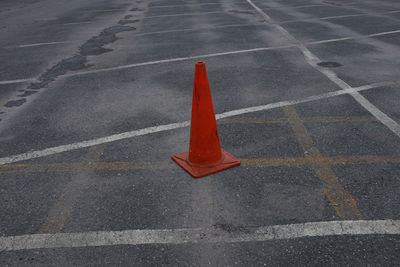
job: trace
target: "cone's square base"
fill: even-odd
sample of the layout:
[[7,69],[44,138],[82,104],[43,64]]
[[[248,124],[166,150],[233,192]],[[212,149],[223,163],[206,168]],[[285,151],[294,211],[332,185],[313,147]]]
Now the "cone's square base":
[[222,156],[220,161],[214,164],[210,164],[204,165],[194,164],[190,163],[188,159],[189,153],[187,152],[182,153],[178,154],[172,156],[172,160],[173,160],[180,166],[195,178],[199,178],[225,170],[240,165],[240,161],[236,158],[227,152],[222,149]]

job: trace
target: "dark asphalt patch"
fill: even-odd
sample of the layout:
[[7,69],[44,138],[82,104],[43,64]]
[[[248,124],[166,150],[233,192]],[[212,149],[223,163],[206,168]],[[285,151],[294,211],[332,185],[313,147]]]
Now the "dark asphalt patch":
[[145,11],[143,9],[139,8],[134,8],[130,9],[130,11]]
[[28,89],[39,89],[47,87],[48,84],[53,81],[59,76],[64,74],[71,70],[77,70],[85,68],[86,58],[80,55],[76,55],[69,58],[65,59],[64,59],[48,70],[38,78],[39,82],[35,83],[31,83],[28,87]]
[[38,92],[34,90],[23,90],[23,93],[16,96],[20,97],[24,97],[29,96]]
[[136,29],[136,28],[129,26],[124,26],[120,25],[118,26],[113,26],[106,29],[101,32],[100,35],[92,38],[82,45],[79,50],[81,55],[84,56],[95,55],[99,55],[108,52],[113,50],[111,49],[107,49],[102,46],[115,42],[118,38],[117,39],[116,34],[124,31],[132,31]]
[[24,97],[23,99],[13,100],[7,102],[4,106],[8,108],[13,107],[21,106],[22,104],[26,102],[26,100]]
[[[104,48],[103,46],[114,42],[118,39],[115,35],[121,32],[137,30],[135,27],[120,25],[116,26],[112,26],[103,30],[99,35],[88,40],[79,49],[79,54],[68,58],[61,61],[49,69],[37,79],[40,81],[32,83],[26,88],[31,90],[26,90],[23,94],[17,96],[28,96],[36,93],[32,90],[38,90],[46,87],[60,76],[70,71],[80,70],[88,67],[86,64],[87,60],[86,56],[93,55],[99,55],[113,50]],[[26,99],[20,99],[16,100],[12,100],[3,105],[6,107],[12,107],[19,106],[26,102]]]
[[317,63],[317,65],[328,68],[335,68],[343,66],[343,65],[337,62],[327,61],[323,62],[321,62]]
[[139,20],[135,19],[137,20],[123,19],[125,20],[121,20],[117,23],[121,25],[131,24],[139,22]]

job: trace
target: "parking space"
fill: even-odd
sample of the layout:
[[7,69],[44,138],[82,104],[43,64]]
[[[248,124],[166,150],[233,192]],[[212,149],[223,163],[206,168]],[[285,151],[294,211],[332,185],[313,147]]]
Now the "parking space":
[[[11,37],[1,41],[0,58],[4,63],[0,72],[0,174],[1,178],[0,261],[12,266],[37,265],[165,265],[177,266],[266,265],[394,265],[399,261],[400,207],[400,129],[398,69],[400,22],[396,12],[400,7],[393,1],[288,1],[284,0],[210,1],[119,1],[112,3],[101,1],[73,1],[68,9],[56,8],[46,0],[20,7],[6,3],[0,4],[6,27],[0,30]],[[206,61],[207,68],[222,147],[240,159],[241,166],[200,179],[193,179],[170,159],[171,155],[188,150],[194,66],[197,61]],[[20,18],[32,7],[43,7],[44,11],[33,12],[26,18]],[[35,22],[39,17],[56,19]],[[32,21],[26,28],[19,25]]]

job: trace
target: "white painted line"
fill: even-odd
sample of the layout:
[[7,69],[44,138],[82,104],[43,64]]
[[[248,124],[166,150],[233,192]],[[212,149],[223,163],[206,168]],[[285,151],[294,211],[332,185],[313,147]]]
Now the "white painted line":
[[32,78],[29,78],[25,79],[21,79],[4,81],[0,81],[0,85],[11,84],[19,83],[28,82],[33,82],[37,81],[36,79]]
[[[290,39],[298,43],[297,47],[300,49],[306,60],[310,65],[323,74],[334,83],[344,90],[347,90],[352,97],[362,106],[367,110],[374,116],[383,124],[387,127],[395,134],[400,138],[400,125],[380,110],[370,102],[358,92],[343,80],[338,77],[332,70],[324,68],[318,65],[321,60],[314,54],[304,45],[300,43],[297,39],[281,26],[275,24],[275,27],[283,34]],[[252,0],[246,0],[249,4],[253,6],[267,21],[272,23],[274,22],[268,15],[255,5],[253,4]]]
[[[0,165],[12,163],[43,157],[60,153],[79,149],[112,142],[130,138],[160,132],[186,127],[190,125],[190,121],[181,122],[150,127],[132,131],[116,134],[105,137],[59,146],[44,149],[6,157],[0,158]],[[259,106],[255,106],[226,112],[220,114],[216,114],[216,120],[239,115],[259,111],[263,111],[286,106],[318,100],[359,91],[366,90],[387,85],[393,84],[396,82],[381,82],[354,88],[347,89],[306,97],[301,99],[277,102]]]
[[326,17],[319,17],[300,19],[283,21],[274,24],[284,24],[296,22],[302,22],[323,20],[327,20],[340,18],[357,17],[362,16],[366,16],[370,14],[351,14],[349,15],[332,16]]
[[[191,4],[187,3],[189,4],[174,5],[163,5],[149,6],[150,9],[161,8],[168,8],[185,7],[193,7],[198,6],[215,5],[223,5],[224,3],[225,2],[216,2],[212,3],[207,3]],[[225,3],[233,4],[246,4],[248,3],[238,2],[227,2]]]
[[366,99],[366,98],[356,91],[351,90],[349,94],[360,104],[374,116],[394,133],[399,137],[400,137],[400,126],[397,122],[392,119],[387,115]]
[[[278,49],[282,49],[294,47],[297,47],[297,43],[292,45],[290,45],[271,47],[265,47],[243,50],[232,51],[217,53],[201,55],[193,56],[178,58],[166,59],[162,60],[137,63],[106,68],[86,71],[76,72],[70,73],[63,75],[58,76],[60,77],[70,77],[98,73],[109,71],[121,70],[143,66],[158,64],[176,62],[197,59],[214,57],[227,55],[231,55],[245,53]],[[400,30],[394,30],[396,31],[391,31],[372,34],[359,37],[355,38],[351,37],[348,37],[310,42],[306,45],[320,44],[324,43],[337,42],[347,40],[355,40],[378,36],[394,34],[400,33]],[[32,78],[25,79],[13,80],[0,81],[0,85],[3,84],[8,84],[26,82],[33,82],[38,80]]]
[[274,7],[262,8],[262,10],[267,10],[284,9],[296,9],[308,7],[319,7],[323,6],[325,7],[328,5],[322,4],[309,4],[307,5],[288,6],[284,6]]
[[55,42],[39,43],[28,44],[20,45],[16,46],[20,48],[31,47],[42,46],[53,45],[69,43],[72,43],[72,41],[57,41]]
[[[264,23],[254,23],[250,24],[240,24],[224,25],[211,27],[189,28],[185,29],[169,30],[162,31],[148,32],[136,34],[136,36],[140,36],[156,34],[161,34],[177,32],[194,31],[202,30],[207,29],[223,28],[228,27],[237,27],[255,25],[267,25]],[[364,16],[370,15],[371,14],[364,13],[362,14],[355,14],[336,16],[325,17],[321,17],[301,19],[282,21],[275,24],[283,24],[297,22],[309,21],[326,20],[340,18],[342,18]],[[352,37],[347,37],[345,38],[331,39],[334,40],[340,41],[342,39],[352,39]],[[394,31],[390,32],[379,33],[384,35],[386,34],[395,33],[398,31]],[[378,13],[381,14],[387,14],[385,13]]]
[[0,237],[0,251],[13,251],[37,249],[71,248],[84,247],[94,247],[124,245],[165,244],[208,243],[224,243],[257,242],[313,237],[339,236],[348,235],[400,235],[400,220],[376,220],[364,221],[360,221],[334,221],[301,223],[297,224],[265,226],[264,227],[244,229],[247,231],[230,233],[217,228],[177,229],[161,229],[110,231],[84,232],[78,233],[37,234],[17,236]]
[[307,45],[321,44],[326,43],[343,41],[348,40],[355,40],[364,39],[372,37],[388,35],[400,33],[400,30],[394,30],[396,31],[392,31],[377,33],[362,36],[355,38],[351,37],[347,37],[332,39],[317,41],[315,41],[307,43]]
[[[204,12],[190,13],[172,14],[165,15],[147,16],[143,18],[145,19],[160,18],[169,17],[186,16],[198,16],[210,14],[219,14],[224,13],[228,14],[232,12],[226,11],[211,11],[209,12]],[[236,10],[234,11],[241,12],[253,12],[253,10]]]
[[400,11],[400,10],[393,10],[395,11],[386,12],[389,14],[395,13],[399,13]]
[[177,32],[197,31],[215,29],[229,28],[233,28],[238,27],[236,28],[244,27],[255,26],[259,26],[266,25],[263,23],[251,23],[249,24],[232,24],[218,25],[211,27],[188,28],[186,29],[169,30],[161,31],[148,32],[140,33],[136,34],[136,36],[142,36],[158,34],[165,34]]
[[371,34],[366,37],[372,37],[385,35],[392,34],[400,33],[400,30],[394,30],[396,31],[392,31],[377,33]]
[[157,64],[166,63],[176,62],[190,60],[203,58],[207,58],[221,56],[238,54],[245,53],[260,51],[272,50],[277,49],[281,49],[295,47],[295,45],[283,45],[285,46],[267,47],[257,48],[251,49],[232,51],[217,53],[201,55],[167,59],[147,62],[124,65],[119,66],[93,70],[76,72],[58,76],[61,77],[68,77],[98,73],[109,71],[121,70],[126,69],[142,66],[153,65]]

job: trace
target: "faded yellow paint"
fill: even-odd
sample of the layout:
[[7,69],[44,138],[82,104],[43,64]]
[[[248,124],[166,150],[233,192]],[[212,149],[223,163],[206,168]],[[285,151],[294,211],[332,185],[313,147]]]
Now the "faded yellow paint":
[[[329,123],[350,122],[375,122],[379,121],[375,118],[370,116],[313,116],[311,117],[303,117],[302,120],[303,122],[318,123]],[[268,124],[285,123],[289,123],[287,118],[264,118],[242,117],[233,118],[223,119],[217,122],[220,124]]]
[[329,163],[321,161],[322,155],[316,146],[303,123],[303,122],[293,107],[285,107],[284,112],[288,119],[289,124],[290,124],[299,143],[303,149],[306,157],[311,159],[315,158],[315,161],[311,161],[311,166],[317,176],[323,184],[324,188],[323,189],[325,194],[339,216],[344,219],[362,219],[363,217],[357,206],[355,199],[344,188],[339,182]]
[[[75,169],[71,178],[69,182],[65,185],[63,185],[63,189],[61,194],[52,206],[46,219],[41,226],[38,233],[55,233],[60,232],[63,228],[66,222],[70,216],[71,211],[81,195],[90,183],[90,170]],[[100,157],[104,150],[104,145],[103,145],[90,148],[84,159],[90,166],[90,161],[93,160],[97,161]]]
[[[170,168],[175,165],[168,161],[160,162],[124,162],[98,162],[64,163],[42,164],[11,164],[0,166],[0,173],[12,173],[19,172],[23,173],[48,172],[65,172],[88,171],[119,171],[140,170],[149,169],[158,170]],[[379,155],[356,155],[352,156],[337,156],[325,157],[321,156],[315,157],[293,157],[271,158],[241,158],[241,167],[275,167],[296,165],[294,166],[317,164],[325,163],[330,165],[347,164],[360,164],[383,163],[400,163],[400,156],[392,155],[393,156]]]

